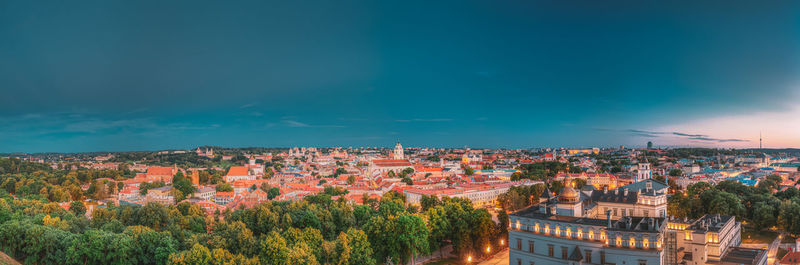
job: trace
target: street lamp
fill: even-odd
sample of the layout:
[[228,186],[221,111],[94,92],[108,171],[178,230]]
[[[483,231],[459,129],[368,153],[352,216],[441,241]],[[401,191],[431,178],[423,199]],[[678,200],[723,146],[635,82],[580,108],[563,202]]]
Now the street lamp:
[[502,239],[501,238],[500,243],[501,246],[504,245],[504,240]]
[[467,261],[469,263],[471,263],[472,259],[471,255],[470,257],[469,255]]
[[486,249],[487,253],[490,253],[491,249],[490,245],[489,247],[488,245]]

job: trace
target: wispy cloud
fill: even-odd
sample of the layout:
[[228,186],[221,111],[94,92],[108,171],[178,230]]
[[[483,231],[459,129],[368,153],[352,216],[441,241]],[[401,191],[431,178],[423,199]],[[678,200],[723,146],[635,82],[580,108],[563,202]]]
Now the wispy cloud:
[[678,136],[693,137],[706,137],[706,135],[698,134],[692,134],[676,132],[673,132],[673,134]]
[[311,127],[311,125],[297,121],[293,120],[283,120],[283,121],[287,126],[292,127]]
[[300,128],[344,128],[347,126],[339,125],[315,125],[302,122],[295,120],[283,119],[285,120],[282,120],[283,124],[284,124],[289,127]]
[[397,122],[448,122],[453,121],[453,119],[447,118],[416,118],[412,119],[402,119],[394,120]]
[[676,137],[680,139],[698,142],[714,142],[718,143],[737,142],[749,142],[749,140],[732,138],[715,138],[708,135],[679,132],[671,131],[673,132],[661,131],[654,131],[635,129],[624,129],[602,128],[592,128],[593,130],[600,131],[620,132],[625,133],[636,136],[651,138],[668,137]]
[[253,107],[257,105],[256,103],[248,103],[250,104],[245,104],[239,107],[241,109],[243,109]]

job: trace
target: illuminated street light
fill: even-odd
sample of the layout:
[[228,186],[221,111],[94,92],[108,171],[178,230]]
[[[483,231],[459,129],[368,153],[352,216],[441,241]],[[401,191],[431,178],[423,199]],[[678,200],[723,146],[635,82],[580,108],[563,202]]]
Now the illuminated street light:
[[469,255],[467,261],[468,263],[472,261],[472,257],[470,256]]
[[491,249],[490,246],[487,246],[487,250],[486,248],[487,253],[489,253]]

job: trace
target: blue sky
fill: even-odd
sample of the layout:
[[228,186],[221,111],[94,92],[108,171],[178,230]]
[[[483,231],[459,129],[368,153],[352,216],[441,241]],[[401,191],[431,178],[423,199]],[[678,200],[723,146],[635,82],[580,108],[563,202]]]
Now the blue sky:
[[0,152],[63,152],[149,150],[207,145],[240,146],[388,146],[399,140],[408,146],[463,147],[535,147],[642,146],[648,141],[673,146],[754,147],[761,131],[772,147],[800,146],[798,117],[800,46],[800,3],[793,1],[748,2],[725,1],[439,1],[112,1],[0,1]]

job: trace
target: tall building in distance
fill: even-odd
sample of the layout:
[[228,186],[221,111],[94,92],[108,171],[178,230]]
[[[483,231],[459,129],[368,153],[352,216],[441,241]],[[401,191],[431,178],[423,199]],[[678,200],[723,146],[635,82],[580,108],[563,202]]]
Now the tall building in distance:
[[652,141],[648,141],[647,144],[647,149],[651,149],[653,148],[653,144]]

